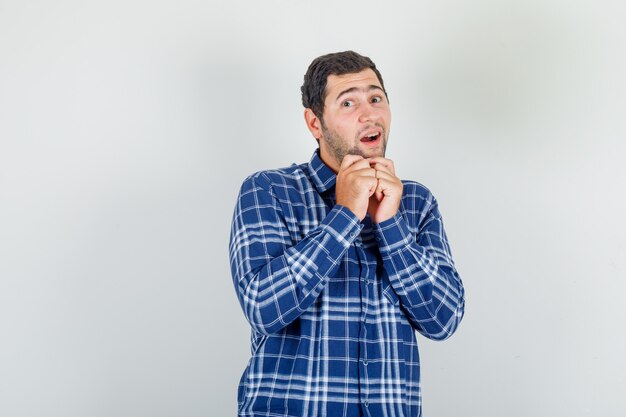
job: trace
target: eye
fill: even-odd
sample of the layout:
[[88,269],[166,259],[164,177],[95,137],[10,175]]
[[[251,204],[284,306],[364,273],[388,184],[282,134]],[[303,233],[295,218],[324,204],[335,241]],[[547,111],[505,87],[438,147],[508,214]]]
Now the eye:
[[378,96],[375,96],[371,99],[372,103],[378,103],[382,102],[382,97]]
[[346,100],[342,102],[342,106],[345,107],[352,107],[354,105],[353,101],[349,100]]

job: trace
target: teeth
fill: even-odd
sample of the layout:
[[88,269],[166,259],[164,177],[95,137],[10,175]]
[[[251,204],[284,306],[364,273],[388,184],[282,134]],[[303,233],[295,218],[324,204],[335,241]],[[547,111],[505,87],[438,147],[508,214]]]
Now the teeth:
[[378,135],[377,133],[373,133],[373,134],[368,135],[368,137],[373,138],[377,136]]

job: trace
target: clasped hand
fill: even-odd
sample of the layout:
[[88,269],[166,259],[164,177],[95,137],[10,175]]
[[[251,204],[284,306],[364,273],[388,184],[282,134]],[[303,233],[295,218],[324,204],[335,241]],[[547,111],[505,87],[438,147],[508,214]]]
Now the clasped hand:
[[368,213],[374,223],[380,223],[394,216],[399,209],[403,188],[402,182],[395,174],[395,168],[392,160],[382,157],[364,158],[359,155],[345,155],[337,175],[336,190],[337,203],[348,208],[362,221]]

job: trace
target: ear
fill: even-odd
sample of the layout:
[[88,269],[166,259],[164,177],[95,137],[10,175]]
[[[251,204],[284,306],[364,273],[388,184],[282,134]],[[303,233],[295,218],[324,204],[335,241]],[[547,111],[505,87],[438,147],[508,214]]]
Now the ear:
[[304,112],[304,116],[307,127],[315,139],[319,141],[322,136],[321,121],[314,113],[310,108],[306,108]]

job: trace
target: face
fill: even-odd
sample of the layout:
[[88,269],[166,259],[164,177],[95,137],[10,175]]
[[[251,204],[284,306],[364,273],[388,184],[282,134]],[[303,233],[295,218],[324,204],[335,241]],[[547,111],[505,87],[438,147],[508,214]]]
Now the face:
[[337,172],[344,156],[348,154],[360,155],[366,158],[385,155],[391,118],[390,108],[383,89],[375,73],[369,68],[358,73],[329,76],[327,80],[326,94],[323,121],[319,121],[320,154],[323,161]]

